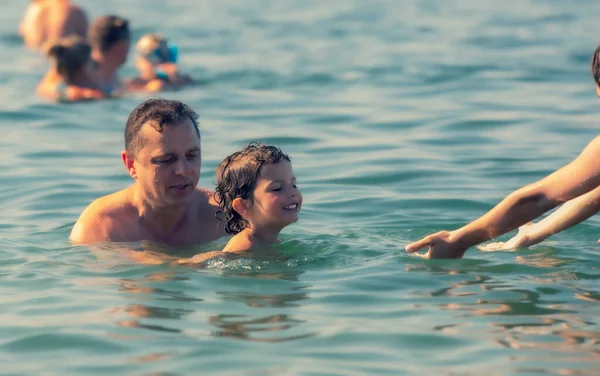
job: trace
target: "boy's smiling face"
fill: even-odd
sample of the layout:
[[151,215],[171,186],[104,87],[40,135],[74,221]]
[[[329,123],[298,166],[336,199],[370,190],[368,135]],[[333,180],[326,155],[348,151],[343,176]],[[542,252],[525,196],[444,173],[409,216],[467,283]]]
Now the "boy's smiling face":
[[243,216],[255,229],[266,228],[276,230],[280,230],[288,225],[297,221],[302,204],[302,196],[296,185],[296,179],[293,173],[292,167],[290,162],[286,160],[282,160],[275,164],[266,164],[261,167],[260,174],[255,187],[251,200],[246,201],[246,210]]

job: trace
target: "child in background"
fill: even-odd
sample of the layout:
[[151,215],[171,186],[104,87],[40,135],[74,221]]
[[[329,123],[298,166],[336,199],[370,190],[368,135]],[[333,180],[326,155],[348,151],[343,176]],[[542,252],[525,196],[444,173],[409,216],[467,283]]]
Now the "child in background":
[[170,89],[179,87],[193,83],[193,80],[188,76],[180,73],[177,65],[178,53],[177,47],[159,34],[148,34],[140,38],[136,46],[137,53],[136,64],[141,76],[131,80],[128,84],[129,89],[133,91],[138,91],[157,92],[166,89]]
[[37,93],[47,98],[60,101],[73,101],[97,99],[105,98],[105,94],[101,91],[94,74],[91,62],[91,47],[85,40],[77,36],[71,36],[59,40],[47,49],[46,54],[52,62],[52,66],[37,87]]
[[203,262],[214,257],[242,253],[269,246],[278,242],[279,233],[287,226],[297,221],[302,204],[302,196],[296,185],[296,178],[293,173],[290,158],[278,148],[251,142],[246,148],[229,156],[222,161],[217,170],[217,183],[215,198],[220,208],[218,214],[221,220],[225,221],[227,233],[234,235],[221,252],[210,252],[197,255],[190,259],[180,260],[178,264],[191,264]]

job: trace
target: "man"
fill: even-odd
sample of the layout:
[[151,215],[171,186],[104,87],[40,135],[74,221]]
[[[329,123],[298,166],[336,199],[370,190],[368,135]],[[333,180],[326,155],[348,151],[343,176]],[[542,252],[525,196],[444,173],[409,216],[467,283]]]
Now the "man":
[[[428,236],[407,246],[406,251],[413,253],[427,247],[428,251],[425,256],[429,258],[461,258],[468,248],[509,232],[567,201],[572,200],[554,214],[530,228],[526,225],[521,232],[507,243],[509,247],[527,246],[536,243],[553,234],[561,231],[583,221],[600,210],[600,140],[600,135],[590,142],[577,158],[567,165],[539,181],[519,189],[512,193],[482,217],[454,231],[442,231]],[[592,72],[596,85],[597,94],[600,95],[600,46],[597,47],[592,60]]]
[[100,84],[107,95],[113,95],[119,92],[122,85],[117,73],[117,70],[126,62],[130,45],[130,32],[129,25],[127,20],[113,15],[98,17],[90,27],[88,33],[88,37],[92,50],[92,59],[95,64],[98,77]]
[[178,247],[204,243],[218,239],[225,234],[224,227],[215,216],[218,206],[211,191],[197,187],[201,165],[200,135],[197,123],[197,114],[186,105],[178,101],[159,99],[150,99],[136,107],[127,120],[125,131],[125,150],[120,154],[126,169],[134,181],[132,185],[118,192],[99,198],[86,208],[72,229],[70,238],[74,243],[86,244],[109,241],[114,242],[132,242],[147,241]]
[[74,34],[85,38],[87,33],[88,21],[86,14],[81,8],[75,5],[68,0],[35,0],[30,3],[20,24],[18,33],[22,36],[27,47],[34,50],[42,50],[46,43],[64,37]]

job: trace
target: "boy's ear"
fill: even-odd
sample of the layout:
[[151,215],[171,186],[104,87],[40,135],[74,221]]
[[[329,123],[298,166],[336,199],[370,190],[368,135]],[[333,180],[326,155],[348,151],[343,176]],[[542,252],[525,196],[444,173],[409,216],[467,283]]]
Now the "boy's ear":
[[233,200],[232,205],[233,210],[237,212],[240,216],[244,216],[248,208],[247,205],[246,201],[241,198],[238,197]]

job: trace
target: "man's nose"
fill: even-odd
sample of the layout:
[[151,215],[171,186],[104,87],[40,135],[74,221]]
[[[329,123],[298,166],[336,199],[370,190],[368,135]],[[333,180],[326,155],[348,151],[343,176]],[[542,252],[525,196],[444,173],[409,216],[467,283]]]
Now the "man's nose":
[[182,176],[190,176],[192,172],[193,168],[191,164],[187,159],[183,159],[178,162],[176,168],[176,174]]

